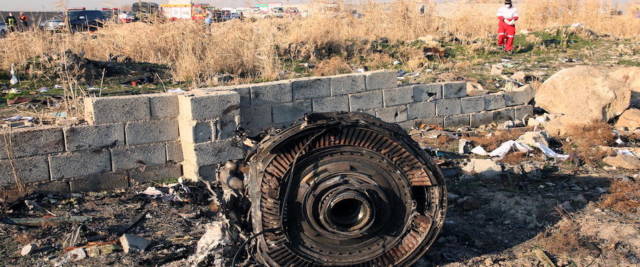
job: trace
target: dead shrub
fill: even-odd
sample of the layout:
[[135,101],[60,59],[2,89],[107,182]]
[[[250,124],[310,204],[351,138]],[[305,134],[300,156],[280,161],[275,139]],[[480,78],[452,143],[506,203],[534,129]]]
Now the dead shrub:
[[574,126],[567,131],[568,138],[562,143],[564,152],[577,156],[587,164],[594,165],[598,164],[603,158],[607,156],[607,152],[598,148],[601,146],[609,146],[613,144],[615,140],[615,135],[612,126],[603,122],[595,122],[585,126]]
[[340,74],[348,73],[352,72],[352,70],[348,63],[344,59],[340,57],[332,57],[332,58],[320,62],[313,71],[313,74],[319,76],[326,76]]
[[511,140],[515,140],[519,138],[523,134],[530,130],[530,128],[514,128],[516,129],[500,130],[488,135],[477,137],[469,137],[468,139],[476,145],[482,146],[485,150],[489,151],[493,151],[498,147],[504,142]]
[[619,180],[614,180],[610,188],[610,193],[604,196],[600,204],[603,208],[608,208],[617,212],[624,213],[640,213],[640,183],[634,182],[627,182]]

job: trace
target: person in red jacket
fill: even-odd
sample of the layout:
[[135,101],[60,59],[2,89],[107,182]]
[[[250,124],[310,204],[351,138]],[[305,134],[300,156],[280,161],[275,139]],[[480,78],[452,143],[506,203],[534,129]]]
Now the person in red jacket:
[[499,22],[498,39],[498,45],[505,48],[503,49],[509,52],[513,51],[513,45],[516,29],[515,22],[519,19],[518,15],[517,10],[513,5],[511,0],[506,0],[505,5],[499,9],[497,14]]

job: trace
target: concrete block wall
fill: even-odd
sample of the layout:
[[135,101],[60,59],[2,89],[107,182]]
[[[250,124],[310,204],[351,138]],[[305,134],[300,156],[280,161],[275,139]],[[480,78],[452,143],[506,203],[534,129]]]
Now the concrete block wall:
[[[0,187],[10,188],[15,186],[17,177],[23,184],[45,184],[44,189],[49,188],[64,192],[95,191],[125,187],[137,181],[142,182],[182,176],[181,162],[183,157],[178,124],[178,96],[169,94],[118,97],[90,98],[85,100],[85,116],[90,124],[70,127],[50,127],[13,130],[0,133]],[[153,172],[158,175],[151,177],[144,172]]]
[[475,127],[489,123],[523,118],[534,111],[528,103],[533,99],[533,90],[528,90],[468,97],[465,82],[405,85],[398,86],[395,72],[377,71],[373,72],[321,77],[316,77],[246,85],[198,89],[185,93],[93,98],[85,99],[85,115],[88,125],[62,128],[58,127],[39,128],[0,133],[0,186],[6,189],[15,186],[15,177],[35,188],[56,191],[92,191],[125,187],[136,181],[142,182],[180,176],[190,179],[215,179],[217,167],[227,161],[244,158],[246,152],[236,131],[242,129],[251,136],[273,127],[285,127],[300,119],[307,113],[339,111],[369,113],[387,121],[410,127],[419,123],[435,124],[449,128],[468,126]]

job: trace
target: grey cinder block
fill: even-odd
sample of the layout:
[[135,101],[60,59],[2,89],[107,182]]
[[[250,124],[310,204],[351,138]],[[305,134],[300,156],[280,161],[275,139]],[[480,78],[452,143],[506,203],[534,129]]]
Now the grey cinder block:
[[50,160],[51,170],[51,175],[52,179],[58,179],[78,177],[86,176],[111,171],[112,168],[109,150],[86,151],[81,151],[68,153],[59,155],[51,156]]
[[383,90],[384,107],[388,107],[407,104],[414,102],[414,86],[405,86],[403,87],[398,87],[396,88]]
[[485,108],[485,100],[483,96],[477,96],[475,97],[467,97],[461,98],[462,113],[471,113],[483,111]]
[[383,99],[382,90],[378,90],[376,91],[372,91],[349,95],[350,109],[351,112],[362,111],[370,109],[383,108]]
[[48,181],[50,180],[49,165],[47,159],[44,155],[40,157],[32,157],[16,159],[14,161],[6,160],[0,161],[0,185],[6,185],[15,184],[14,172],[21,182],[26,183]]
[[488,110],[494,110],[501,109],[506,107],[505,99],[503,94],[489,94],[491,95],[486,95],[484,96],[485,100],[485,109]]
[[439,116],[449,116],[454,115],[461,114],[462,110],[461,109],[461,102],[459,98],[451,98],[447,99],[441,99],[436,101],[436,114]]
[[109,97],[85,98],[85,119],[91,124],[102,124],[132,121],[149,120],[151,116],[150,113],[149,96],[141,95],[143,96],[123,96]]
[[311,100],[306,100],[304,101],[298,101],[291,103],[286,103],[282,104],[274,105],[272,111],[273,123],[285,123],[292,122],[303,117],[306,113],[310,113],[312,111]]
[[75,151],[82,150],[97,149],[116,146],[125,144],[124,129],[123,124],[120,123],[116,124],[108,124],[98,125],[80,126],[65,128],[64,132],[66,140],[66,147],[67,151]]
[[365,85],[366,83],[366,90],[371,91],[369,90],[387,89],[397,87],[397,75],[395,71],[381,70],[383,71],[377,71],[365,73],[366,80]]
[[277,81],[279,82],[260,83],[262,84],[253,85],[251,88],[251,105],[259,105],[290,102],[293,100],[292,91],[292,86],[290,81]]
[[175,118],[179,115],[178,96],[174,94],[155,94],[149,96],[150,114],[152,119],[156,120],[161,119]]
[[467,96],[467,93],[466,82],[449,82],[443,84],[443,90],[442,97],[445,98],[458,98]]
[[434,102],[420,102],[418,103],[413,103],[408,105],[408,119],[418,119],[431,118],[436,116],[436,103]]
[[414,90],[413,95],[415,102],[430,101],[436,100],[442,98],[442,84],[419,84],[413,86]]
[[16,158],[40,155],[44,155],[52,153],[64,151],[64,139],[62,129],[57,127],[49,127],[47,128],[37,128],[18,130],[10,132],[0,133],[0,159],[5,159],[9,158],[7,151],[12,151],[13,157]]
[[177,120],[160,120],[156,121],[129,122],[125,127],[126,139],[127,145],[134,145],[169,141],[173,141],[179,139],[178,124]]
[[365,85],[365,76],[362,74],[347,74],[345,75],[340,75],[331,77],[331,91],[333,96],[349,94],[362,92],[366,90]]
[[349,111],[349,103],[348,96],[345,95],[341,96],[328,97],[324,98],[313,99],[313,112],[330,112],[345,111],[345,112]]
[[130,169],[148,166],[161,165],[166,164],[166,149],[164,143],[159,143],[157,144],[153,144],[132,146],[121,148],[112,149],[111,152],[112,157],[113,171],[125,170]]
[[291,83],[294,102],[296,100],[302,100],[316,98],[326,97],[331,96],[331,78],[305,78],[301,79],[292,80]]

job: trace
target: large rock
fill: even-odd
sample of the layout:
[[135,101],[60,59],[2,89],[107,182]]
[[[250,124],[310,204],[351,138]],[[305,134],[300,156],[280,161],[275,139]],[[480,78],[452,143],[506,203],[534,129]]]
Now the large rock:
[[617,168],[621,168],[631,170],[639,170],[640,168],[640,159],[631,155],[627,155],[619,154],[620,155],[606,157],[603,161],[606,164]]
[[544,127],[546,131],[550,136],[554,136],[556,137],[560,136],[564,136],[570,133],[574,129],[578,127],[583,126],[588,124],[588,122],[583,122],[581,116],[571,115],[565,115],[560,117],[555,118],[545,123]]
[[620,68],[610,73],[610,76],[617,80],[624,82],[626,87],[631,88],[631,106],[633,107],[640,108],[640,67],[623,67],[625,68]]
[[634,130],[638,128],[640,128],[640,109],[629,109],[622,114],[615,125],[616,129],[633,131]]
[[586,124],[596,121],[607,121],[620,115],[630,106],[631,92],[628,86],[628,82],[619,78],[620,75],[612,76],[606,70],[594,67],[582,66],[565,69],[553,75],[537,90],[536,97],[536,105],[551,113],[560,113],[571,116],[579,121],[579,123]]

